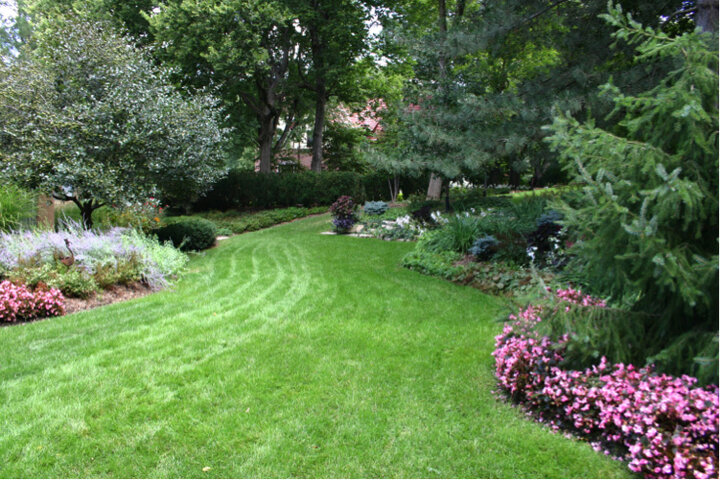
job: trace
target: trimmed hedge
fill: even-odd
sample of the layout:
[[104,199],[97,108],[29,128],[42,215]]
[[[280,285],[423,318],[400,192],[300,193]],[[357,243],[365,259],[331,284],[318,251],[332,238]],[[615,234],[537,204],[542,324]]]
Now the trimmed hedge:
[[197,251],[209,248],[215,244],[217,232],[217,226],[211,221],[203,218],[187,217],[178,217],[173,219],[168,219],[170,223],[156,230],[156,233],[160,242],[171,241],[175,247],[185,251]]
[[[326,171],[322,172],[276,173],[261,173],[244,170],[233,170],[216,183],[208,193],[193,204],[193,211],[225,210],[246,208],[265,209],[298,206],[330,205],[339,197],[345,195],[351,196],[355,202],[362,203],[366,200],[379,200],[388,199],[389,195],[388,178],[385,174],[375,173],[364,175],[353,172],[338,172]],[[427,189],[427,178],[410,179],[405,177],[401,182],[401,187],[406,195]]]

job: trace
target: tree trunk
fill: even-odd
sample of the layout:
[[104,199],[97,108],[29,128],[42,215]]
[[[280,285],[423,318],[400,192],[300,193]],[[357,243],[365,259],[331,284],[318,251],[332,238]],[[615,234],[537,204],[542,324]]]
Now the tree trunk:
[[434,174],[431,174],[426,198],[430,200],[436,200],[440,199],[442,192],[442,186],[443,182],[441,177]]
[[271,163],[273,156],[273,139],[275,131],[273,118],[272,115],[262,116],[258,115],[258,119],[260,124],[258,139],[260,146],[260,154],[259,171],[262,173],[269,173],[271,170]]
[[52,228],[54,227],[55,212],[53,199],[50,196],[42,194],[38,196],[37,225],[41,227]]
[[388,183],[390,191],[391,197],[391,202],[396,203],[399,192],[399,178],[397,174],[395,174],[392,179],[388,178]]
[[311,170],[319,173],[322,169],[323,161],[323,136],[325,120],[325,111],[327,102],[325,84],[324,80],[318,82],[316,103],[315,118],[313,133],[312,155]]
[[96,207],[92,204],[94,203],[92,200],[83,202],[79,200],[74,199],[73,202],[79,207],[81,214],[82,224],[85,230],[91,230],[93,226],[92,214]]
[[[440,199],[442,192],[442,178],[433,173],[432,173],[430,177],[426,198],[435,200]],[[444,42],[447,32],[447,19],[446,0],[438,0],[438,29]],[[446,59],[444,53],[440,53],[438,60],[440,82],[440,89],[445,89],[445,82],[447,71]],[[445,45],[443,43],[442,50],[444,52]]]
[[697,5],[697,12],[695,16],[695,23],[697,27],[701,28],[703,32],[707,32],[716,33],[718,30],[718,0],[698,0]]

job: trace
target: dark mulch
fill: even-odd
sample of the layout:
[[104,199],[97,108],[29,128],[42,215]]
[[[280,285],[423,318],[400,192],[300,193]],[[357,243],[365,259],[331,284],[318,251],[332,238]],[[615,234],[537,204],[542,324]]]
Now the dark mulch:
[[68,314],[90,309],[114,303],[142,297],[153,292],[148,286],[140,282],[136,282],[128,285],[114,285],[107,289],[93,295],[85,299],[77,298],[66,298],[65,301],[66,314]]

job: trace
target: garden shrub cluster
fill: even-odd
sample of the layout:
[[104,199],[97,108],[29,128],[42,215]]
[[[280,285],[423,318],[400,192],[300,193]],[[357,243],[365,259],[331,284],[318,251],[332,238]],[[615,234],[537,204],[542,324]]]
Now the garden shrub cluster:
[[64,303],[65,299],[59,289],[42,287],[33,290],[24,285],[5,280],[0,283],[0,322],[14,322],[46,317],[63,315],[65,311]]
[[211,221],[203,218],[195,217],[175,217],[168,220],[167,224],[155,230],[155,232],[160,242],[170,242],[177,248],[184,251],[200,251],[211,247],[215,244],[217,233],[217,226]]
[[[547,261],[546,256],[559,250],[562,237],[560,223],[549,223],[557,216],[547,212],[547,199],[543,197],[527,197],[514,201],[505,200],[498,202],[485,200],[494,197],[480,197],[483,201],[463,212],[452,214],[442,214],[438,211],[427,213],[425,220],[418,219],[430,230],[423,234],[418,243],[417,249],[435,253],[449,251],[465,254],[472,253],[476,260],[496,260],[519,266],[528,265],[532,260],[535,264],[544,266]],[[485,203],[499,206],[489,207],[481,207]]]
[[[41,230],[0,234],[0,277],[33,287],[44,285],[60,289],[65,295],[84,297],[99,289],[112,285],[140,281],[155,289],[166,287],[188,261],[186,255],[171,246],[159,243],[157,239],[146,236],[134,230],[115,227],[105,232],[84,229],[78,224],[72,224],[67,230],[55,232]],[[68,251],[66,240],[71,247]]]
[[[389,198],[389,191],[386,175],[376,174],[363,175],[355,172],[338,172],[334,171],[287,173],[261,173],[245,170],[232,170],[222,179],[214,184],[211,190],[193,204],[193,211],[225,210],[250,208],[259,209],[266,209],[284,207],[330,205],[340,196],[349,195],[357,202],[361,203],[368,199],[380,200]],[[409,179],[403,183],[403,188],[406,193],[418,188],[422,189],[421,184],[427,189],[427,179],[422,181]]]
[[234,211],[234,210],[223,212],[208,212],[200,215],[212,221],[219,227],[218,234],[225,233],[230,233],[239,234],[258,230],[270,227],[274,225],[287,222],[310,215],[318,214],[327,212],[328,208],[320,206],[308,208],[302,207],[293,207],[263,211],[251,213]]
[[569,370],[564,363],[565,350],[570,331],[555,338],[539,334],[537,328],[544,316],[558,310],[606,308],[604,302],[582,294],[579,290],[568,289],[557,291],[550,305],[531,305],[510,318],[503,331],[496,339],[495,359],[497,377],[502,390],[554,429],[562,429],[591,440],[596,448],[608,454],[621,457],[628,461],[630,469],[651,478],[710,478],[718,476],[718,386],[695,387],[697,380],[688,376],[676,377],[654,373],[652,367],[638,369],[622,363],[610,365],[603,356],[598,364],[584,370]]

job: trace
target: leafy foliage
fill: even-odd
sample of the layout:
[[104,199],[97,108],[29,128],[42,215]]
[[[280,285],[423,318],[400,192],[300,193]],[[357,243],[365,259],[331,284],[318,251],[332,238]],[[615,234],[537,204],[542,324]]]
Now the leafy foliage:
[[356,212],[357,205],[350,196],[345,195],[338,198],[330,207],[330,212],[333,218],[332,222],[338,232],[343,233],[348,232],[354,225],[358,219]]
[[0,142],[3,159],[2,175],[25,187],[42,189],[61,199],[74,201],[81,209],[86,227],[92,224],[92,211],[104,204],[121,204],[143,200],[157,191],[167,200],[185,202],[200,193],[220,175],[224,160],[223,147],[226,132],[219,127],[214,98],[204,95],[189,97],[179,94],[144,52],[132,46],[104,23],[70,16],[58,19],[36,41],[37,47],[0,66]]
[[479,260],[487,260],[493,256],[496,253],[499,243],[495,237],[491,235],[487,235],[481,237],[476,240],[468,251],[468,252]]
[[310,215],[328,212],[326,207],[315,207],[311,208],[295,207],[271,210],[252,213],[244,213],[235,211],[221,212],[211,212],[201,215],[211,220],[221,228],[218,231],[218,235],[222,234],[220,230],[225,230],[229,234],[239,234],[258,230],[272,226],[281,223],[287,222]]
[[27,222],[35,216],[36,206],[37,199],[35,195],[11,184],[0,186],[0,231],[5,231],[18,230]]
[[165,242],[170,241],[175,247],[185,251],[198,251],[207,249],[215,244],[217,233],[217,226],[209,220],[196,217],[176,217],[169,220],[167,225],[159,228],[155,232],[161,242]]
[[309,172],[278,174],[267,174],[244,170],[233,170],[214,185],[204,198],[200,198],[194,205],[195,211],[240,209],[245,208],[265,209],[283,207],[330,205],[341,195],[351,195],[358,203],[365,200],[364,177],[354,172]]
[[403,257],[402,261],[402,265],[407,268],[428,275],[436,276],[450,280],[454,278],[461,273],[462,268],[453,264],[461,258],[461,254],[452,251],[432,252],[418,249],[410,252]]

